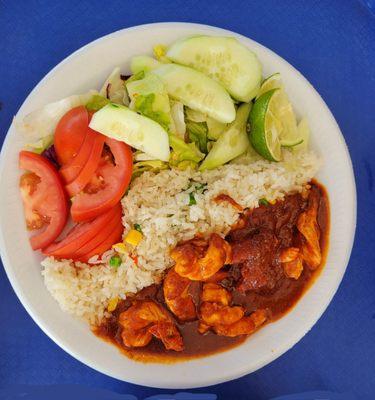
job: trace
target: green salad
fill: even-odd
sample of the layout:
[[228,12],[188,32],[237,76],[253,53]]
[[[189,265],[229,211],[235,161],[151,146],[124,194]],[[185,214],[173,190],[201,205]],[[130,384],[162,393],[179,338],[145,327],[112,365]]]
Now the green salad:
[[[29,115],[22,128],[33,131],[31,147],[35,152],[40,152],[50,145],[54,128],[53,121],[58,121],[66,110],[78,105],[84,105],[93,115],[89,127],[107,136],[124,142],[135,148],[133,177],[149,170],[156,171],[172,167],[181,169],[192,168],[201,170],[214,169],[246,153],[256,158],[262,157],[274,162],[282,160],[283,147],[295,152],[307,148],[310,129],[305,118],[298,122],[283,85],[280,74],[276,73],[263,80],[261,63],[254,52],[232,37],[200,36],[181,39],[169,46],[160,45],[154,46],[154,56],[142,55],[133,57],[131,61],[131,75],[123,76],[116,67],[105,82],[101,90],[71,97],[49,105]],[[47,126],[42,122],[48,120]]]

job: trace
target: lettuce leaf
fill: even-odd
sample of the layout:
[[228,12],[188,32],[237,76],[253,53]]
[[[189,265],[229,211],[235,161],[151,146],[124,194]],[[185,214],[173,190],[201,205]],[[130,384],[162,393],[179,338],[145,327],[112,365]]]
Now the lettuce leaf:
[[186,123],[186,127],[188,135],[190,141],[196,143],[196,144],[201,152],[207,154],[208,151],[207,146],[207,126],[205,122],[195,122],[189,121]]
[[50,135],[43,138],[42,138],[35,142],[31,143],[27,143],[25,147],[26,149],[35,153],[40,154],[52,145],[54,140],[54,135]]
[[99,110],[109,103],[110,103],[110,100],[105,97],[104,97],[100,95],[97,94],[93,95],[89,102],[86,105],[87,110],[92,111],[97,111]]
[[139,150],[136,150],[133,154],[133,158],[134,162],[139,161],[144,161],[157,160],[155,157],[151,156],[150,155]]
[[106,80],[103,85],[99,93],[103,97],[108,99],[112,102],[117,104],[128,105],[129,103],[129,99],[127,94],[124,80],[121,77],[120,68],[116,67],[111,73]]
[[32,112],[24,117],[21,121],[17,118],[15,120],[15,126],[24,136],[29,143],[37,142],[54,134],[55,129],[59,121],[64,114],[73,108],[79,106],[86,105],[87,103],[97,91],[91,91],[87,93],[79,95],[73,95],[58,101],[48,104],[43,107]]
[[181,168],[185,168],[188,166],[192,167],[196,167],[199,162],[204,158],[204,154],[200,152],[195,143],[186,143],[180,138],[175,135],[171,134],[169,136],[170,147],[171,146],[173,150],[171,153],[169,163],[174,166]]
[[184,111],[184,107],[182,103],[178,101],[171,100],[170,102],[171,116],[172,117],[171,124],[171,132],[184,139],[186,131],[186,127]]
[[185,111],[187,119],[192,121],[195,122],[206,122],[207,118],[207,116],[199,111],[186,107]]
[[139,176],[144,172],[148,171],[152,171],[157,172],[161,170],[168,169],[168,163],[158,160],[148,160],[146,161],[141,161],[134,163],[133,167],[132,178],[133,179]]
[[145,76],[145,72],[142,70],[136,73],[131,76],[126,80],[125,84],[126,88],[129,83],[143,79]]
[[150,72],[143,78],[138,80],[128,81],[126,85],[131,101],[131,108],[143,115],[154,120],[162,126],[165,130],[170,131],[172,120],[169,98],[164,85],[160,78]]
[[139,95],[135,98],[134,107],[136,111],[160,124],[164,129],[168,131],[170,126],[171,120],[170,115],[166,112],[157,110],[157,94],[151,93],[147,95]]

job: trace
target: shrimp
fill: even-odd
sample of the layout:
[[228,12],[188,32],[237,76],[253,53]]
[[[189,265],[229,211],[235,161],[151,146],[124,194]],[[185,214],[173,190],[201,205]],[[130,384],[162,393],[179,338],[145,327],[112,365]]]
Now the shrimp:
[[161,340],[167,349],[172,349],[176,351],[183,351],[183,345],[182,338],[178,330],[165,310],[159,305],[153,301],[147,300],[142,301],[137,301],[125,311],[120,314],[119,319],[119,323],[122,328],[121,336],[125,346],[130,347],[142,347],[148,345],[153,335]]
[[207,325],[214,326],[219,324],[230,325],[240,320],[244,315],[244,309],[239,306],[225,306],[219,303],[203,302],[200,308],[200,312],[202,321]]
[[282,264],[284,271],[285,275],[290,278],[297,279],[299,278],[303,270],[303,265],[302,256],[299,248],[290,247],[281,251],[279,258],[279,260]]
[[213,329],[218,335],[230,337],[235,337],[241,335],[248,335],[252,333],[267,320],[266,310],[261,309],[254,312],[249,316],[245,316],[236,322],[230,325],[221,324],[215,325]]
[[240,306],[229,306],[232,299],[230,292],[219,285],[214,283],[205,283],[202,292],[202,303],[200,309],[200,322],[197,330],[202,334],[206,333],[210,329],[214,330],[218,335],[231,337],[235,337],[241,335],[245,335],[253,333],[258,327],[264,323],[267,317],[266,310],[258,310],[254,312],[249,316],[244,316],[244,308]]
[[154,325],[149,329],[149,333],[150,333],[154,336],[162,341],[164,345],[167,350],[181,351],[184,349],[182,337],[179,332],[175,325],[170,321],[162,321]]
[[173,314],[177,316],[179,320],[184,321],[194,320],[196,317],[196,310],[195,305],[192,298],[189,293],[189,289],[191,282],[189,279],[182,277],[172,268],[169,271],[164,280],[163,287],[164,298],[167,305]]
[[322,258],[320,246],[320,232],[317,220],[318,208],[319,207],[318,200],[315,192],[311,192],[309,196],[309,204],[307,210],[299,215],[297,223],[297,228],[304,238],[301,248],[302,257],[310,269],[314,270],[321,264]]
[[202,302],[210,302],[219,303],[225,306],[228,306],[231,300],[231,296],[230,292],[221,286],[215,283],[205,283],[203,287],[201,299]]
[[214,233],[210,237],[207,250],[204,249],[200,238],[198,244],[195,240],[183,243],[171,251],[171,257],[175,262],[175,270],[180,276],[185,277],[191,280],[200,281],[210,278],[226,264],[230,263],[232,257],[231,246],[223,239],[219,235]]

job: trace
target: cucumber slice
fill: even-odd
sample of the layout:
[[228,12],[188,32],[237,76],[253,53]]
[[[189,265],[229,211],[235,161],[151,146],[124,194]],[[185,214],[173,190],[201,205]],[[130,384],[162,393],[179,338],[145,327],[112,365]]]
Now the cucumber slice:
[[194,110],[199,111],[223,123],[231,123],[235,118],[235,109],[234,104],[230,96],[222,86],[207,76],[191,68],[174,64],[165,64],[152,71],[159,76],[166,86],[168,94],[175,99]]
[[184,40],[180,40],[172,45],[167,52],[166,56],[174,62],[194,68],[221,83],[234,98],[239,101],[248,102],[255,97],[259,89],[262,76],[262,67],[256,55],[234,38],[228,37],[201,36],[197,37],[191,37]]
[[168,134],[159,124],[148,118],[138,114],[127,107],[111,103],[107,105],[93,115],[90,124],[90,128],[101,133],[106,136],[124,142],[133,147],[159,160],[168,161],[170,153]]
[[208,133],[208,138],[212,140],[217,140],[220,136],[225,130],[228,126],[228,125],[217,121],[211,118],[207,118],[206,123],[207,123]]
[[155,59],[149,56],[144,56],[140,55],[142,56],[136,56],[132,58],[130,67],[132,74],[136,74],[142,71],[147,72],[152,70],[156,68],[162,64],[163,63],[161,63]]
[[213,144],[212,148],[200,167],[199,170],[213,169],[226,163],[244,153],[249,148],[249,141],[246,130],[247,121],[251,107],[251,104],[244,103],[238,108],[235,121],[231,124],[227,130],[221,134],[217,141]]

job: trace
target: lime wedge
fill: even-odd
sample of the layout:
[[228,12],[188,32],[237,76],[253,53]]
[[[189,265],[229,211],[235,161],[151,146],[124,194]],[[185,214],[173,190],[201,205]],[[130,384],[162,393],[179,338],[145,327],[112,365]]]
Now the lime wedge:
[[249,115],[249,138],[252,145],[258,154],[271,161],[281,161],[281,145],[279,139],[280,133],[283,129],[282,125],[276,116],[273,109],[272,104],[278,96],[280,89],[273,89],[260,96],[256,101]]
[[297,128],[299,135],[303,141],[303,142],[293,147],[293,152],[300,152],[298,151],[306,150],[308,146],[310,134],[310,130],[307,119],[305,117],[298,123]]
[[280,73],[275,73],[264,80],[257,95],[257,99],[270,90],[279,89],[278,94],[273,97],[270,105],[270,109],[275,117],[283,127],[279,131],[279,140],[282,147],[292,147],[300,144],[303,140],[300,136],[297,127],[296,117],[294,113],[293,108],[286,93],[282,82]]
[[279,73],[274,73],[263,81],[257,94],[256,99],[266,92],[273,89],[279,89],[283,88],[282,82],[281,79],[281,74]]

